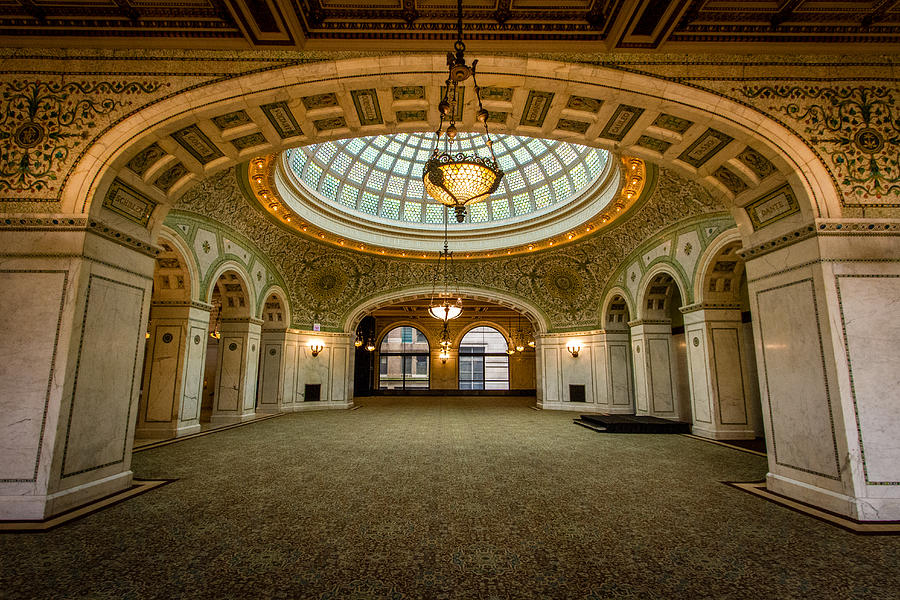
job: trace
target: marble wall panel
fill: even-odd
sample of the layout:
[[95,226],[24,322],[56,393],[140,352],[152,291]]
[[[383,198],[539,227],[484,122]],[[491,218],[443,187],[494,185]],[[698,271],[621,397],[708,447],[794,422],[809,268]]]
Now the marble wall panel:
[[[40,271],[0,271],[0,332],[0,355],[3,359],[0,363],[0,430],[4,431],[0,439],[0,481],[33,481],[37,476],[39,457],[54,372],[60,323],[63,314],[68,272],[62,270]],[[21,302],[22,298],[29,298],[30,302]]]
[[756,291],[762,360],[761,369],[764,375],[774,458],[777,464],[833,479],[839,479],[838,460],[821,332],[815,291],[812,279],[808,278]]
[[712,423],[712,416],[710,408],[710,400],[708,380],[708,356],[703,328],[689,330],[687,336],[690,340],[688,345],[689,371],[691,383],[692,412],[694,422]]
[[711,331],[713,348],[716,390],[721,422],[727,425],[748,424],[747,415],[743,368],[743,359],[741,353],[738,331],[737,327],[713,327]]
[[644,336],[635,336],[632,343],[633,345],[632,351],[634,370],[635,400],[637,411],[645,413],[649,411],[649,403],[647,383],[647,371],[646,348]]
[[846,358],[851,380],[851,391],[858,424],[866,484],[900,485],[900,406],[897,400],[900,387],[900,303],[900,275],[887,274],[883,275],[837,275],[837,282]]
[[180,415],[181,420],[194,420],[199,419],[200,415],[202,387],[207,346],[206,341],[208,329],[208,312],[206,326],[191,325],[187,349],[187,358],[185,366],[183,397]]
[[627,407],[632,404],[631,393],[630,363],[627,343],[610,344],[608,350],[611,398],[610,405],[613,407]]
[[75,379],[68,419],[62,462],[62,478],[123,462],[131,414],[131,403],[136,378],[140,376],[140,360],[142,356],[144,336],[141,326],[145,292],[142,288],[91,273],[88,283],[84,314],[77,354]]
[[219,381],[216,392],[216,411],[239,411],[243,348],[244,340],[243,336],[222,336],[220,343],[220,350],[223,355],[220,360],[220,367],[218,377]]
[[282,403],[290,404],[294,402],[295,394],[296,363],[297,351],[296,343],[289,343],[284,346],[283,357],[284,376],[282,382]]
[[149,386],[146,407],[145,421],[150,422],[168,422],[172,419],[176,400],[177,384],[177,377],[180,373],[180,350],[182,342],[181,337],[181,327],[175,326],[154,327],[154,337],[149,368],[152,375]]
[[651,397],[652,403],[651,408],[652,412],[673,413],[676,409],[673,388],[671,360],[671,341],[663,338],[651,338],[647,340],[649,360],[649,374]]
[[244,364],[244,380],[242,409],[245,413],[252,410],[256,403],[256,392],[258,379],[260,344],[259,326],[256,326],[256,333],[251,332],[247,337],[247,352],[246,361]]
[[560,402],[559,383],[560,377],[559,368],[559,349],[555,347],[543,348],[542,360],[543,374],[543,403],[550,403]]
[[258,402],[260,407],[266,406],[271,407],[277,406],[278,402],[278,395],[280,384],[279,378],[280,378],[282,364],[282,343],[265,343],[263,347],[261,378]]

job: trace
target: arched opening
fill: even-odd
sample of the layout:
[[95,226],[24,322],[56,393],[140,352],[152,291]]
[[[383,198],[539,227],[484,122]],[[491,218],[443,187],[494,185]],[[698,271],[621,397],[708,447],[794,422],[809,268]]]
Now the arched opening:
[[295,397],[295,379],[297,355],[296,343],[287,331],[290,321],[288,306],[281,289],[270,289],[263,298],[260,315],[262,321],[261,348],[259,363],[259,380],[256,405],[256,412],[269,413],[281,412],[292,405]]
[[459,362],[458,381],[460,390],[510,390],[510,343],[500,331],[493,327],[482,325],[470,329],[461,339],[459,345]]
[[605,367],[600,375],[601,382],[605,379],[605,389],[602,389],[598,401],[602,411],[612,414],[634,414],[635,410],[633,391],[633,372],[631,354],[631,335],[629,323],[632,319],[627,300],[622,293],[612,293],[606,305],[606,309],[602,317],[604,331],[601,342],[601,351],[605,351],[605,357],[600,366]]
[[673,274],[661,269],[652,269],[646,276],[639,302],[640,319],[632,324],[631,331],[635,384],[636,414],[640,414],[690,422],[692,418],[685,338],[684,319],[680,309],[683,305],[681,289]]
[[206,347],[205,332],[209,317],[209,311],[193,303],[192,298],[195,267],[186,258],[189,254],[179,246],[176,236],[161,237],[159,245],[161,251],[155,259],[150,315],[147,328],[144,366],[135,437],[142,439],[161,439],[192,433],[200,429],[200,403],[202,372]]
[[430,346],[427,336],[421,331],[413,326],[403,325],[392,329],[384,335],[378,348],[378,389],[383,390],[424,390],[430,388]]
[[694,430],[697,434],[720,439],[750,439],[762,436],[762,418],[747,280],[743,259],[738,254],[741,244],[734,232],[725,234],[710,246],[700,264],[695,289],[695,296],[699,301],[684,311],[686,325],[693,409],[695,417]]
[[261,321],[252,317],[253,312],[252,299],[247,275],[236,265],[223,265],[219,270],[209,294],[213,310],[214,319],[210,323],[205,375],[204,379],[203,410],[214,424],[244,420],[253,416],[255,409],[261,325]]

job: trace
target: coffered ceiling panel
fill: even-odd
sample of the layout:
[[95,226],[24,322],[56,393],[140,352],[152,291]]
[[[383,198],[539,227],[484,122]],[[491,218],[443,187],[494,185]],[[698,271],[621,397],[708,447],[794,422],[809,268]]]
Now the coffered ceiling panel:
[[[884,52],[887,44],[900,43],[900,2],[894,0],[825,1],[821,0],[720,1],[715,0],[464,0],[465,39],[479,48],[492,47],[509,51],[613,51],[726,52],[771,51],[771,43],[784,43],[805,52],[846,50]],[[137,37],[144,45],[195,48],[298,48],[332,50],[443,50],[456,34],[456,4],[455,0],[165,0],[73,0],[59,3],[45,0],[0,0],[0,42],[14,46],[130,46]]]

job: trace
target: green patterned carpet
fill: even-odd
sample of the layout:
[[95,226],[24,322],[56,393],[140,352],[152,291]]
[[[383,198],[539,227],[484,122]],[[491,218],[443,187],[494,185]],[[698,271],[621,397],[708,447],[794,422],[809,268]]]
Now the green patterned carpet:
[[530,410],[528,399],[365,399],[362,410],[294,414],[135,454],[134,471],[140,478],[178,477],[176,482],[43,534],[0,534],[0,598],[429,598],[897,598],[900,588],[900,537],[857,536],[720,484],[724,480],[760,480],[766,472],[764,458],[675,435],[602,435],[571,424],[574,414]]

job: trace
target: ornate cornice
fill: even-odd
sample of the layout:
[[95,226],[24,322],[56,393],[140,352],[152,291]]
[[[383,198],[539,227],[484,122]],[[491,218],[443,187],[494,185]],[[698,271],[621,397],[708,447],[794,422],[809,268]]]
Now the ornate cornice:
[[9,216],[0,220],[0,230],[5,231],[35,232],[39,231],[62,232],[89,232],[151,257],[155,257],[160,253],[161,249],[138,239],[137,237],[114,228],[98,220],[79,217],[34,217],[17,215],[19,216]]
[[680,307],[679,310],[682,314],[690,313],[702,310],[741,310],[741,304],[732,302],[702,302]]

